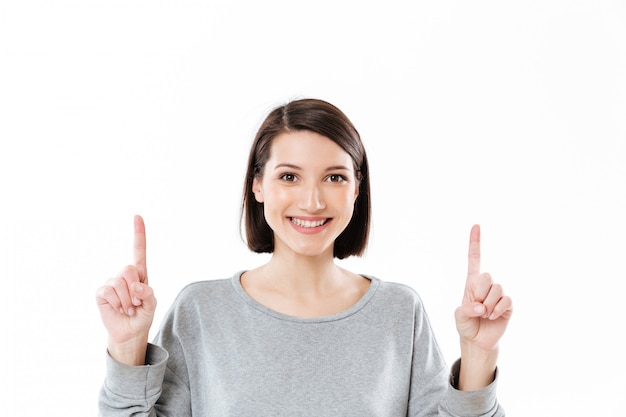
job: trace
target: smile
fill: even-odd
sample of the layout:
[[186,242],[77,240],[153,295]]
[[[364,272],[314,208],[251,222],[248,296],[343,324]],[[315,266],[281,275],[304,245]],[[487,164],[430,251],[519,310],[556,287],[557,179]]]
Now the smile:
[[319,227],[325,224],[328,220],[328,219],[317,220],[315,221],[304,220],[292,217],[291,216],[290,221],[297,226],[305,228],[312,228]]

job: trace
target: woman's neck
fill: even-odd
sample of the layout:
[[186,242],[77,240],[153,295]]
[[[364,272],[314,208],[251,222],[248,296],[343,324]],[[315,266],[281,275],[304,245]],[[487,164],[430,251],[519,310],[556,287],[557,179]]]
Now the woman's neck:
[[275,253],[267,264],[243,274],[241,278],[241,283],[245,291],[258,302],[273,310],[286,314],[299,317],[315,317],[329,315],[343,311],[356,303],[365,293],[369,287],[370,281],[364,278],[337,266],[332,257],[286,257]]
[[282,256],[278,254],[274,254],[268,263],[261,267],[262,274],[266,279],[267,284],[272,283],[285,291],[303,294],[313,294],[321,292],[342,278],[344,271],[336,265],[333,258],[325,255],[313,256]]

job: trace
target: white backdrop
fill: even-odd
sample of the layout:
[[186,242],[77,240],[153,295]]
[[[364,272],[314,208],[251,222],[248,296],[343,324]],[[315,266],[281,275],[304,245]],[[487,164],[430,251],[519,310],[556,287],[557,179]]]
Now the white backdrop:
[[132,260],[132,216],[139,212],[147,220],[149,277],[159,300],[155,327],[180,289],[191,281],[224,277],[258,264],[266,258],[248,253],[238,233],[240,196],[248,148],[254,132],[269,109],[292,98],[313,97],[329,100],[344,110],[359,129],[370,155],[374,218],[371,245],[365,257],[343,262],[353,270],[412,285],[421,294],[449,363],[459,355],[452,313],[463,292],[468,234],[472,223],[482,224],[484,269],[490,271],[514,299],[515,315],[501,346],[499,398],[510,416],[618,415],[624,390],[623,286],[626,237],[626,4],[620,1],[588,0],[388,2],[336,1],[301,2],[279,1],[11,1],[0,1],[0,363],[2,415],[95,416],[97,393],[104,376],[105,335],[93,300],[96,288]]

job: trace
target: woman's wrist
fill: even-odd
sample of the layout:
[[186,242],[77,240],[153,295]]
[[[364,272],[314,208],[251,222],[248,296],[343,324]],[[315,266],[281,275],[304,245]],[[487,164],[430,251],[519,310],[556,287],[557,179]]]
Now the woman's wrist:
[[486,387],[492,383],[494,379],[497,364],[498,352],[498,348],[488,351],[477,349],[469,345],[462,345],[461,350],[461,360],[457,388],[462,391],[475,391]]
[[131,366],[141,366],[145,365],[148,340],[148,336],[142,336],[122,343],[116,342],[109,340],[108,347],[109,355],[118,362]]

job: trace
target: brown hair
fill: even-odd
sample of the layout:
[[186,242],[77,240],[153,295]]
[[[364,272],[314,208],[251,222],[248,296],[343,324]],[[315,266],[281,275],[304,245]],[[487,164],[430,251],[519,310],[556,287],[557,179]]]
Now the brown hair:
[[290,102],[271,111],[261,125],[251,146],[244,185],[241,218],[245,221],[246,241],[250,250],[259,253],[272,253],[274,249],[274,238],[272,230],[265,220],[263,204],[256,201],[252,188],[254,178],[262,178],[265,165],[270,156],[270,150],[273,139],[281,133],[308,130],[329,138],[350,155],[352,159],[359,188],[358,196],[354,204],[353,216],[346,228],[337,238],[334,245],[334,257],[341,259],[354,255],[362,255],[367,245],[369,233],[371,212],[370,187],[366,153],[359,134],[354,126],[342,111],[330,103],[316,99],[303,99]]

